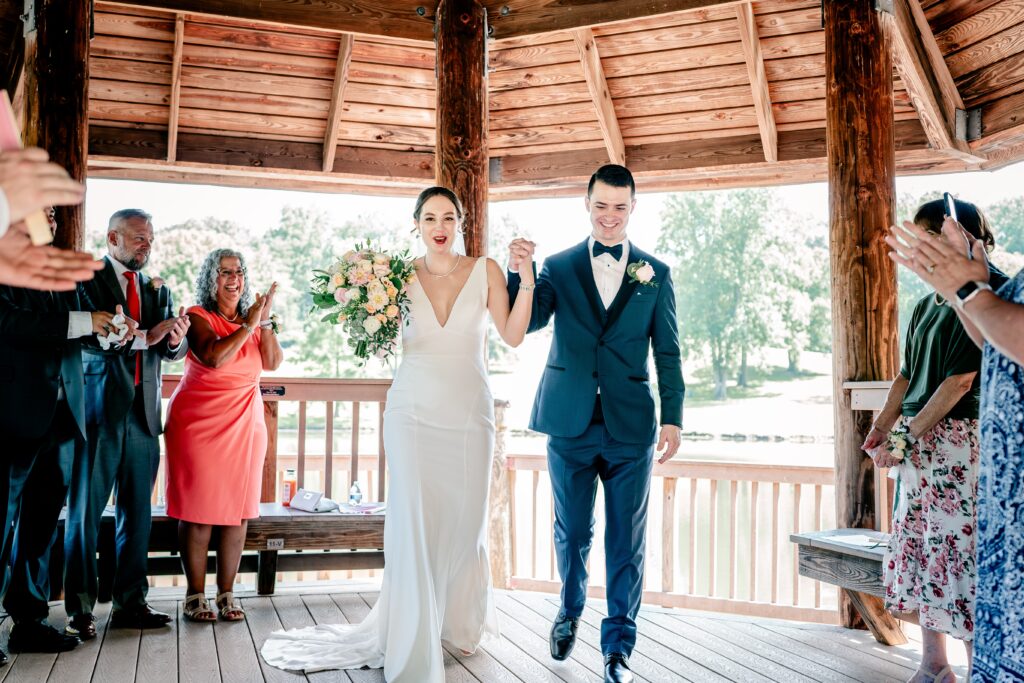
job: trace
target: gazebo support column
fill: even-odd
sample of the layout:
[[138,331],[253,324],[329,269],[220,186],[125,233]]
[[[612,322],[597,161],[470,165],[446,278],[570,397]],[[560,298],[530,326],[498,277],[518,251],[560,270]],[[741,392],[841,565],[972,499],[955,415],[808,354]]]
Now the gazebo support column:
[[[894,219],[895,185],[894,117],[892,84],[891,19],[874,10],[872,0],[824,3],[826,82],[826,130],[829,191],[832,297],[837,523],[839,527],[876,528],[873,464],[859,448],[870,427],[871,414],[851,411],[850,396],[843,388],[844,381],[890,380],[898,370],[898,326],[895,264],[887,257],[883,234]],[[861,625],[858,613],[880,631],[899,631],[877,597],[861,596],[856,605],[845,591],[840,592],[840,616],[843,626]]]
[[[40,146],[48,151],[52,160],[65,168],[72,178],[85,182],[88,138],[88,115],[89,47],[92,3],[87,0],[35,0],[36,36],[26,42],[25,96],[27,109],[25,139],[26,144]],[[85,227],[84,204],[73,207],[56,207],[58,230],[55,242],[61,246],[83,248]]]
[[[487,136],[488,132],[488,107],[486,62],[487,12],[477,0],[441,0],[436,11],[435,26],[437,89],[435,171],[437,184],[453,190],[463,203],[465,211],[463,225],[466,254],[472,257],[486,256],[487,250],[488,193],[489,177]],[[489,526],[488,533],[492,582],[499,587],[510,587],[512,575],[509,506],[511,492],[502,439],[499,438],[493,461],[489,501]],[[504,406],[496,407],[496,423],[502,430]]]

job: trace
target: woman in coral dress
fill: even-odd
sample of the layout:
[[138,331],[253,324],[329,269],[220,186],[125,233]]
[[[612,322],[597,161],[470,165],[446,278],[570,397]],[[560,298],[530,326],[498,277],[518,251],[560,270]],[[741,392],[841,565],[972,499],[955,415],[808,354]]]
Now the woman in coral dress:
[[191,324],[188,335],[189,348],[183,378],[169,402],[164,436],[167,454],[167,515],[179,520],[179,543],[188,586],[183,613],[193,621],[215,621],[217,616],[205,596],[206,561],[213,527],[220,527],[217,554],[217,596],[215,602],[221,618],[232,621],[244,619],[244,612],[231,593],[246,535],[247,520],[258,516],[267,433],[259,384],[261,371],[277,369],[284,357],[269,319],[276,282],[265,295],[252,296],[242,255],[223,248],[208,255],[197,278],[197,305],[187,310]]

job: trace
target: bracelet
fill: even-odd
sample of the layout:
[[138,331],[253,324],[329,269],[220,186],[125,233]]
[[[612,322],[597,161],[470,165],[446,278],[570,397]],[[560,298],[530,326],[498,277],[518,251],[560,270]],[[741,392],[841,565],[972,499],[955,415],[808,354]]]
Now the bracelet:
[[247,331],[247,335],[252,335],[255,330],[254,329],[254,328],[245,321],[241,322],[241,327]]
[[523,291],[531,291],[535,289],[536,285],[534,284],[522,284],[522,283],[519,285],[519,289]]
[[266,320],[262,320],[258,323],[260,328],[265,328],[272,327],[274,322],[268,319]]

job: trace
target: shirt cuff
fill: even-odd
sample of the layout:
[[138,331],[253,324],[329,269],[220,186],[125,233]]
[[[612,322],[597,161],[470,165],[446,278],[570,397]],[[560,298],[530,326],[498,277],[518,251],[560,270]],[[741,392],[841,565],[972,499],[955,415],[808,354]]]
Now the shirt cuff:
[[0,188],[0,236],[4,235],[8,230],[10,222],[10,208],[4,191]]
[[140,333],[135,338],[130,349],[136,351],[143,351],[149,349],[147,338],[147,330],[138,329],[136,333]]
[[92,323],[91,312],[73,311],[69,313],[68,339],[75,339],[92,334]]

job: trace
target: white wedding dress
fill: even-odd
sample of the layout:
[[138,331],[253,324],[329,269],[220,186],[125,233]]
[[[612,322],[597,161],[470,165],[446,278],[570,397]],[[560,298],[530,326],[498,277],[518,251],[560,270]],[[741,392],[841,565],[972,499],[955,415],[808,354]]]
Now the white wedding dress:
[[324,625],[271,634],[261,650],[265,660],[275,667],[310,672],[327,669],[382,668],[388,683],[444,683],[442,640],[463,651],[475,651],[485,634],[498,635],[486,546],[486,513],[494,439],[493,401],[484,364],[485,333],[487,328],[487,259],[479,258],[455,302],[447,323],[441,326],[420,284],[411,285],[409,319],[404,327],[402,359],[388,396],[384,422],[384,440],[390,474],[384,541],[386,563],[379,599],[362,624]]

